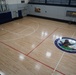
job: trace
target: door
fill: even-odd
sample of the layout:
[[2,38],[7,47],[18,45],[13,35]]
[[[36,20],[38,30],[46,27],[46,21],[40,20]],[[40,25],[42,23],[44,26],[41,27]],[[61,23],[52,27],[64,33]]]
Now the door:
[[17,18],[18,16],[18,12],[19,11],[15,10],[13,11],[12,12],[12,18]]

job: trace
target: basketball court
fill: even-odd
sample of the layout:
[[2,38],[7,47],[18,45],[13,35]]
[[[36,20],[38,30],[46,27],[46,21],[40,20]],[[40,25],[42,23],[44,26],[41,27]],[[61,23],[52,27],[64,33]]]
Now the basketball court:
[[76,39],[76,25],[60,22],[51,20],[27,16],[27,17],[13,21],[0,25],[0,58],[0,70],[1,75],[76,75],[76,54],[74,53],[70,53],[63,51],[56,47],[55,43],[54,43],[56,39],[64,37],[68,37],[71,38]]

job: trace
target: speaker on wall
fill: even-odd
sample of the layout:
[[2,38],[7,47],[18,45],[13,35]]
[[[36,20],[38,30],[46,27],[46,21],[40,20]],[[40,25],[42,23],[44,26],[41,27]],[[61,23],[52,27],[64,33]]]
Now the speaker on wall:
[[25,3],[25,0],[21,0],[21,3]]

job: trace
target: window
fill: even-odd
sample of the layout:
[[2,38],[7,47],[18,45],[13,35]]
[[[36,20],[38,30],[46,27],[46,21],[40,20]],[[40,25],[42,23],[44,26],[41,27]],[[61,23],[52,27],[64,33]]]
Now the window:
[[59,5],[64,6],[62,5],[66,6],[64,5],[69,6],[76,6],[76,0],[30,0],[30,3],[37,3],[38,4],[42,3],[46,5],[46,4],[51,5]]
[[0,12],[8,10],[7,9],[6,1],[4,0],[0,0]]
[[0,3],[0,13],[2,11],[2,7]]
[[45,0],[30,0],[30,3],[45,3]]
[[74,5],[76,6],[76,0],[71,0],[71,3],[69,4]]
[[54,0],[47,0],[47,3],[52,4],[54,4]]
[[47,0],[47,4],[57,4],[64,5],[68,5],[69,4],[69,0]]
[[68,5],[69,4],[69,0],[62,0],[61,3],[61,4]]

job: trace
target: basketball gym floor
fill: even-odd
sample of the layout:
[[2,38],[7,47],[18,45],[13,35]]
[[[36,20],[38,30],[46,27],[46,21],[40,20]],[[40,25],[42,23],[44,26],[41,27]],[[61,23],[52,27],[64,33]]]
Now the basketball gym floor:
[[62,51],[55,46],[54,42],[57,38],[64,37],[76,38],[76,25],[66,23],[44,19],[33,17],[26,17],[22,19],[20,19],[13,21],[0,25],[0,71],[1,75],[76,75],[76,54],[70,53],[69,53]]

